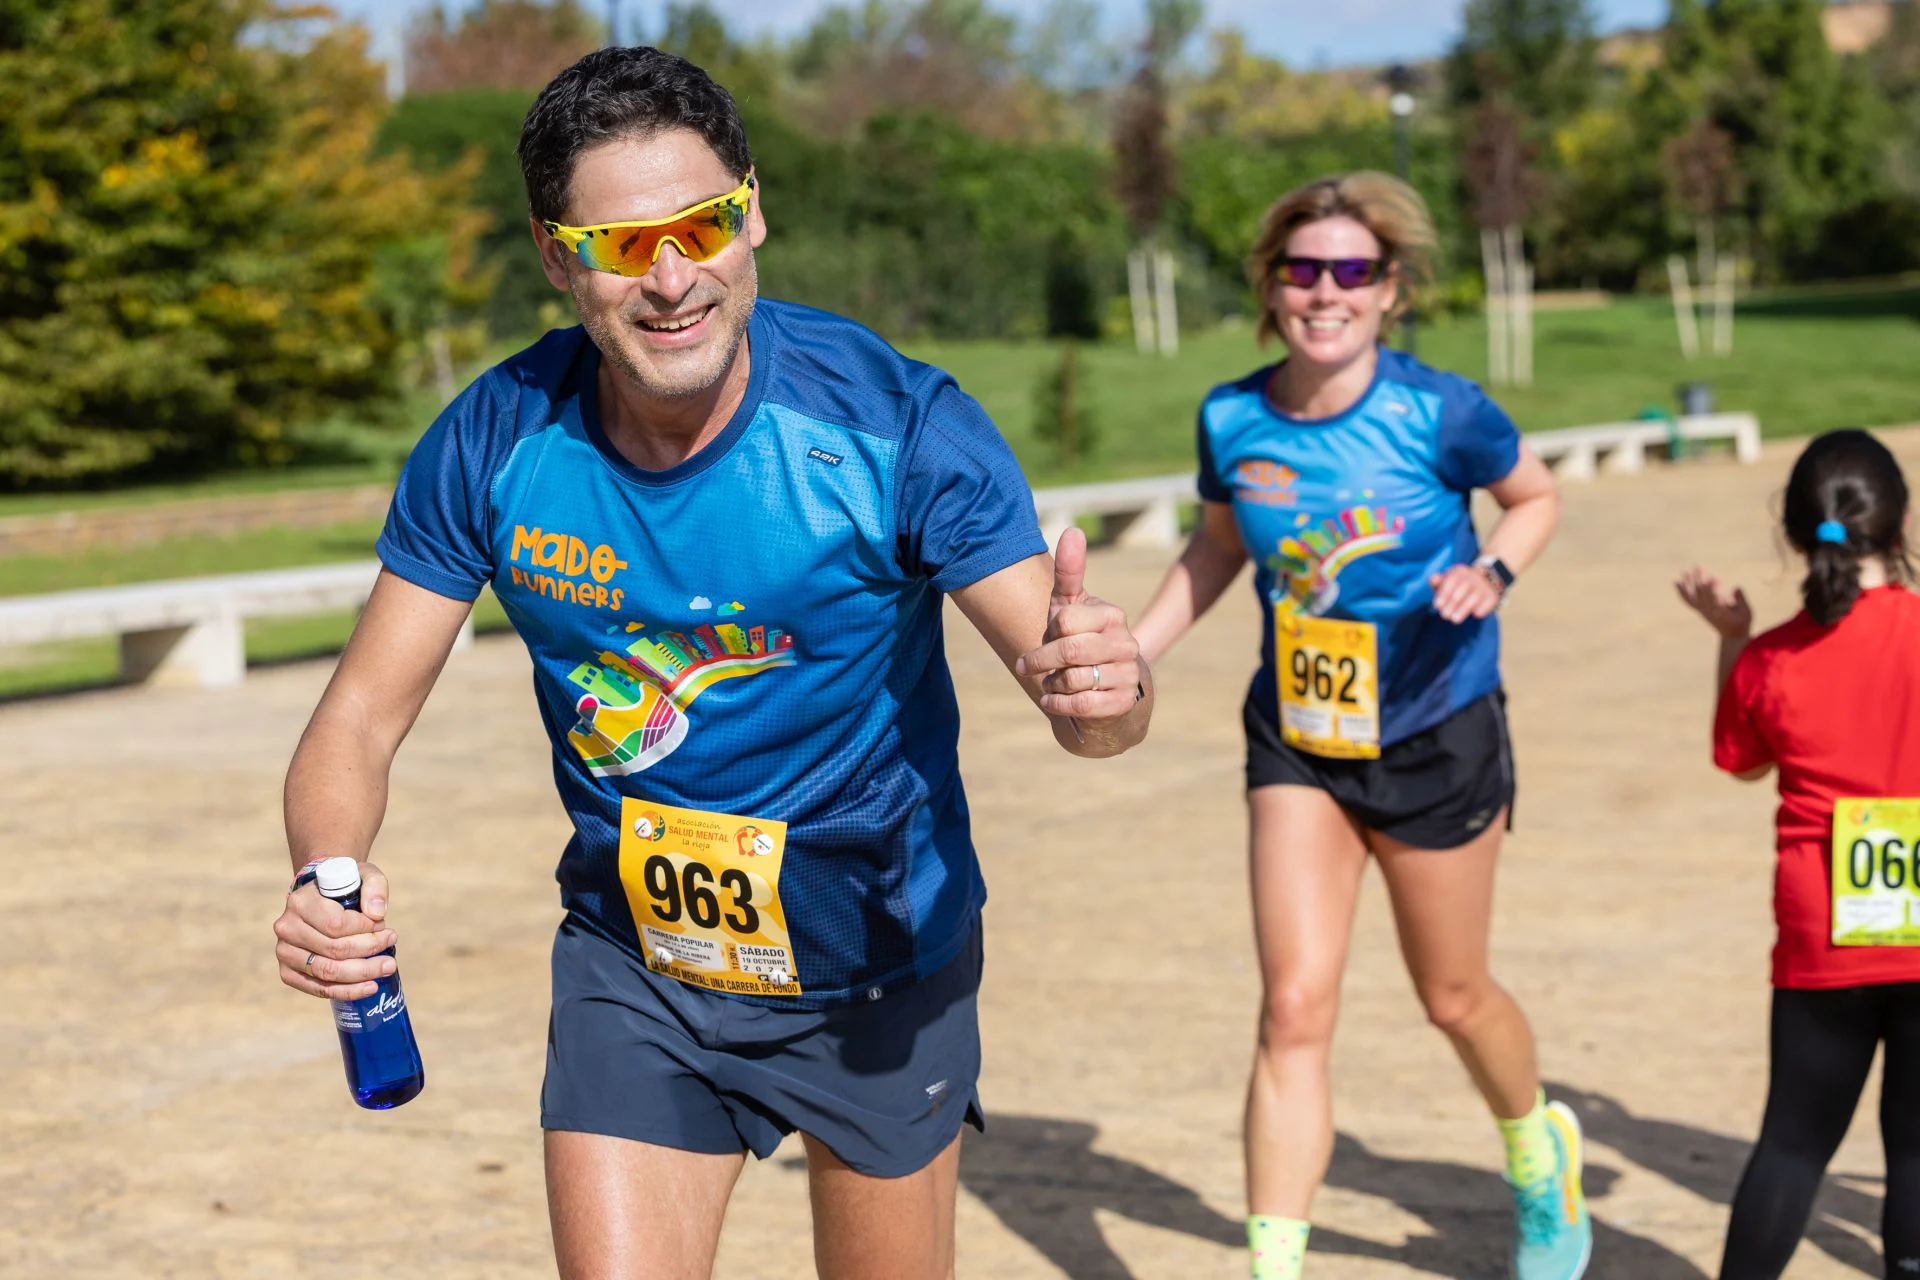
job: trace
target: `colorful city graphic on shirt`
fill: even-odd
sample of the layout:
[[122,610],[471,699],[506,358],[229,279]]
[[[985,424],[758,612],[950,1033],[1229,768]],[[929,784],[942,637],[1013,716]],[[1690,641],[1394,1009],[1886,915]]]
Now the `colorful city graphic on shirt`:
[[[691,730],[687,712],[698,696],[720,681],[756,675],[776,667],[794,665],[793,636],[779,627],[719,621],[684,630],[647,631],[643,622],[608,629],[611,636],[633,636],[621,650],[603,649],[596,662],[582,663],[569,674],[569,680],[583,691],[574,704],[578,719],[566,736],[594,775],[619,777],[644,770],[675,751]],[[743,606],[733,601],[714,610],[720,618],[743,613]],[[694,598],[694,609],[713,608],[704,596]]]
[[1323,615],[1338,598],[1338,574],[1349,564],[1362,557],[1400,546],[1405,519],[1393,516],[1384,508],[1356,505],[1311,527],[1311,516],[1300,514],[1295,532],[1279,540],[1277,554],[1267,561],[1277,575],[1273,593],[1275,602],[1307,615]]

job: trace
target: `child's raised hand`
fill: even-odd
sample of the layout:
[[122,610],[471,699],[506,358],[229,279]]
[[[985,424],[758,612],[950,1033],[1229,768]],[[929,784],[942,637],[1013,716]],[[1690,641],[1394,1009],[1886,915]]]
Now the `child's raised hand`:
[[1742,590],[1736,586],[1728,591],[1715,576],[1699,565],[1694,565],[1683,572],[1675,585],[1680,598],[1722,636],[1744,640],[1752,632],[1752,610]]

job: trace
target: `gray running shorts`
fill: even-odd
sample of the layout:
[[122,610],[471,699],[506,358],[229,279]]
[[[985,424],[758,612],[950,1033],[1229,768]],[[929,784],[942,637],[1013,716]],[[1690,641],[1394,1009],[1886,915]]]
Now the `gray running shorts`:
[[871,1176],[900,1177],[922,1169],[951,1144],[964,1122],[984,1130],[977,1092],[981,1053],[976,1003],[984,959],[979,924],[954,960],[924,981],[873,1001],[825,1010],[799,1010],[750,1004],[677,982],[648,970],[639,958],[568,916],[557,930],[552,961],[553,996],[542,1106],[542,1128],[603,1134],[696,1152],[771,1154],[785,1135],[798,1130],[817,1139],[854,1170]]

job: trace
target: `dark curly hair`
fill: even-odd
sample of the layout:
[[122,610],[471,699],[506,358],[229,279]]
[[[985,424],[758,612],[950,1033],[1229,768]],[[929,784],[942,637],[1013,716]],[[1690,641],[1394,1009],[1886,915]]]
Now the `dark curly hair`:
[[[1783,499],[1783,522],[1786,538],[1807,560],[1808,572],[1801,589],[1806,611],[1818,622],[1831,625],[1845,617],[1860,593],[1860,559],[1869,556],[1883,556],[1895,577],[1908,582],[1913,577],[1904,542],[1903,528],[1909,491],[1898,463],[1886,446],[1865,430],[1843,429],[1822,434],[1811,441],[1795,463]],[[1844,540],[1822,539],[1819,530],[1830,521],[1844,530]]]
[[604,48],[588,54],[557,75],[540,93],[524,119],[517,150],[532,215],[540,220],[565,221],[576,160],[583,151],[609,140],[648,136],[665,130],[686,129],[702,137],[736,179],[744,179],[753,165],[746,133],[733,97],[698,66],[676,55],[645,46]]

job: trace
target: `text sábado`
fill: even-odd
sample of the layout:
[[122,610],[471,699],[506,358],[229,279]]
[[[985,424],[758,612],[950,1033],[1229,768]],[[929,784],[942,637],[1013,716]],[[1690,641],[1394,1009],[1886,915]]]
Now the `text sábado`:
[[[605,543],[590,548],[582,539],[565,534],[515,525],[510,552],[510,575],[512,583],[542,596],[596,608],[617,610],[622,607],[623,590],[606,586],[615,573],[629,566]],[[524,553],[532,570],[518,567]],[[550,569],[553,573],[538,573],[534,569]]]

